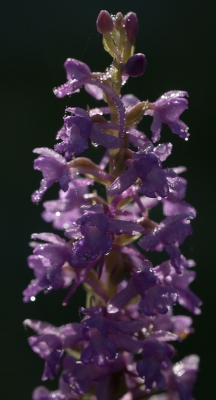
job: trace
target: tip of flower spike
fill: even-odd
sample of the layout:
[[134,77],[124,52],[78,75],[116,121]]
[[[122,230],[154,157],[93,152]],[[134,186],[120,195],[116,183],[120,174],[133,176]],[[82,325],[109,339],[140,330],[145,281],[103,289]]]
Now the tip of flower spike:
[[125,25],[125,29],[127,34],[128,39],[132,41],[136,36],[138,32],[139,28],[139,26],[137,16],[134,12],[129,12],[124,18]]
[[108,33],[112,31],[114,26],[112,18],[110,14],[105,10],[101,10],[98,16],[96,23],[97,29],[99,33],[104,34]]
[[124,67],[124,70],[126,74],[132,77],[136,77],[140,76],[145,72],[147,63],[145,55],[141,53],[138,53],[133,56],[129,58]]

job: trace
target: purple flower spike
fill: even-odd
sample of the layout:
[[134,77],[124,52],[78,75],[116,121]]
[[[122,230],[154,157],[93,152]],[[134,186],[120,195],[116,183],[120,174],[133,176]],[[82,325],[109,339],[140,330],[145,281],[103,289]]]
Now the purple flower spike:
[[138,53],[130,57],[124,66],[124,70],[126,74],[132,77],[136,77],[140,76],[145,72],[147,63],[145,55],[141,53]]
[[105,10],[101,10],[98,16],[96,23],[97,29],[99,33],[104,34],[108,33],[112,31],[114,26],[112,18],[109,13]]
[[42,155],[34,161],[34,169],[42,171],[43,177],[39,190],[38,190],[32,194],[32,202],[39,202],[47,189],[52,186],[54,182],[59,182],[60,186],[63,191],[67,191],[69,183],[71,180],[69,169],[65,160],[63,157],[54,151],[48,148],[36,148],[33,152]]
[[146,111],[146,115],[153,115],[153,122],[151,126],[152,136],[153,143],[159,140],[162,126],[162,122],[168,125],[172,132],[184,139],[189,137],[188,128],[186,124],[178,119],[184,110],[188,108],[188,101],[184,97],[188,97],[188,93],[184,91],[179,91],[170,91],[161,96],[156,102],[152,104],[152,108]]
[[159,224],[158,229],[155,229],[152,233],[142,237],[139,241],[140,247],[147,251],[154,251],[152,250],[161,251],[165,247],[166,250],[170,257],[172,265],[173,265],[178,273],[181,273],[181,255],[178,246],[182,244],[185,239],[188,235],[192,234],[192,228],[190,224],[190,219],[194,219],[194,215],[191,213],[186,214],[182,214],[166,218],[166,219]]
[[[139,27],[137,16],[133,11],[124,16],[120,11],[115,16],[102,9],[96,21],[97,31],[103,35],[103,47],[114,59],[104,72],[92,72],[87,64],[72,58],[67,59],[64,65],[67,77],[66,83],[54,90],[56,97],[61,98],[79,92],[83,86],[89,95],[101,102],[92,108],[87,104],[82,107],[67,107],[63,118],[64,124],[55,137],[58,141],[53,150],[46,148],[38,148],[33,151],[40,156],[34,161],[34,168],[40,170],[43,176],[39,189],[32,196],[33,202],[39,202],[47,189],[58,181],[61,188],[58,199],[45,202],[42,216],[46,222],[52,222],[54,228],[61,229],[67,239],[48,232],[31,235],[33,254],[28,257],[28,264],[34,274],[34,278],[23,292],[25,302],[34,301],[37,294],[42,291],[46,293],[70,287],[62,305],[66,306],[70,298],[82,284],[87,299],[82,298],[78,311],[83,314],[79,322],[56,327],[46,322],[27,319],[23,324],[37,333],[29,338],[29,345],[45,362],[42,380],[52,379],[59,375],[59,387],[53,392],[40,385],[33,393],[33,400],[78,400],[85,398],[91,400],[131,400],[136,399],[163,400],[194,400],[191,394],[198,367],[198,359],[194,354],[173,365],[172,356],[178,356],[169,342],[181,341],[193,332],[192,317],[174,314],[174,306],[178,303],[192,313],[199,314],[201,301],[189,288],[196,275],[190,268],[195,265],[194,260],[187,260],[178,248],[192,231],[190,220],[196,217],[196,211],[185,199],[187,181],[179,176],[186,167],[164,168],[163,164],[172,152],[172,143],[152,143],[159,140],[163,123],[167,124],[173,133],[186,140],[189,136],[188,128],[180,119],[182,113],[188,106],[187,91],[169,91],[152,103],[145,99],[140,100],[131,93],[122,96],[122,88],[130,77],[139,77],[145,72],[147,64],[145,54],[135,52],[135,40]],[[152,140],[137,128],[146,114],[154,117],[151,126]],[[147,251],[164,252],[170,257],[156,267],[147,257]],[[82,153],[97,153],[97,145],[104,147],[102,158],[78,157]],[[154,219],[158,211],[164,215],[159,221]]]
[[53,90],[56,97],[61,98],[74,93],[78,90],[86,83],[87,83],[88,79],[91,74],[91,71],[88,66],[84,63],[78,60],[68,58],[70,59],[67,59],[64,65],[67,75],[68,82],[65,84]]

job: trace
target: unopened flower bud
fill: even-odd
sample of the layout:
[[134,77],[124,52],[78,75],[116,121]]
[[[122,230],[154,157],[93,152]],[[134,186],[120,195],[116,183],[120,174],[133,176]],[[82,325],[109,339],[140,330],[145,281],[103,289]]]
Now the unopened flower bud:
[[132,41],[136,36],[138,32],[139,28],[138,20],[136,14],[133,12],[129,12],[129,13],[125,15],[124,19],[125,25],[125,31],[126,29],[128,39]]
[[120,30],[122,27],[124,22],[124,18],[122,13],[120,12],[119,11],[116,15],[114,23],[115,29]]
[[97,29],[99,33],[104,34],[111,32],[113,30],[113,26],[114,26],[112,18],[110,14],[105,10],[101,10],[101,11],[98,16],[96,23]]
[[126,74],[132,77],[136,77],[140,76],[145,72],[147,63],[145,55],[141,53],[134,54],[136,55],[130,57],[124,66],[124,70]]

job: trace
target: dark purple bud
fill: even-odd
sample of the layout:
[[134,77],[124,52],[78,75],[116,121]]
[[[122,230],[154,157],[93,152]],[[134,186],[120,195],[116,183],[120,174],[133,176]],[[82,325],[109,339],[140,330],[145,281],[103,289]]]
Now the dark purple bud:
[[128,39],[132,41],[136,36],[138,32],[139,28],[138,20],[136,15],[134,12],[130,12],[125,16],[124,20],[125,24],[125,31],[126,29]]
[[124,67],[124,69],[125,73],[132,77],[136,77],[140,76],[145,72],[147,63],[145,55],[141,53],[137,53],[129,58]]
[[98,16],[96,23],[97,29],[99,33],[104,34],[108,33],[112,31],[114,26],[112,18],[109,13],[105,10],[101,10]]

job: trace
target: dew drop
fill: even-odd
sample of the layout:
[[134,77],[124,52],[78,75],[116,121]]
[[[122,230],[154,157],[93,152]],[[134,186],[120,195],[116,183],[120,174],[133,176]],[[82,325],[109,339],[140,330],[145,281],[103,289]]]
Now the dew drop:
[[36,297],[35,296],[31,296],[30,299],[31,301],[35,301],[36,299]]

